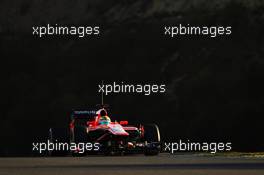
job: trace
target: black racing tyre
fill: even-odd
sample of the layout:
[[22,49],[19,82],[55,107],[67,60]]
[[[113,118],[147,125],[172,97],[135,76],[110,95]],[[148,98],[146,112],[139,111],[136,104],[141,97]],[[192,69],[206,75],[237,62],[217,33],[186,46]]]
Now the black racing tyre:
[[150,142],[160,142],[160,134],[158,126],[155,124],[147,124],[149,125],[144,125],[144,135],[145,141]]
[[74,142],[77,143],[84,143],[88,142],[88,136],[87,132],[86,127],[82,126],[75,126],[74,131]]
[[[75,126],[74,131],[74,142],[76,145],[81,144],[87,144],[85,143],[89,142],[88,136],[87,132],[86,127],[82,126]],[[86,154],[85,152],[81,153],[72,151],[72,155],[75,156],[85,156]]]
[[[51,128],[49,129],[49,133],[48,142],[50,143],[50,147],[48,148],[52,148],[47,150],[49,156],[64,156],[68,155],[69,151],[67,148],[66,145],[69,144],[69,130],[66,128]],[[66,146],[64,146],[57,146],[61,143]]]
[[150,124],[148,125],[144,125],[144,138],[147,145],[145,149],[145,155],[158,155],[160,151],[160,134],[158,126],[155,124]]

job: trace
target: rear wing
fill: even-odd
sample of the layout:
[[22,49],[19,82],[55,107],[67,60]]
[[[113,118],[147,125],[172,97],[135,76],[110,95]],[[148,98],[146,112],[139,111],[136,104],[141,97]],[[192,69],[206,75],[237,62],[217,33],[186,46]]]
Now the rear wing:
[[96,110],[73,110],[70,117],[71,117],[71,120],[76,119],[88,119],[88,120],[96,116]]

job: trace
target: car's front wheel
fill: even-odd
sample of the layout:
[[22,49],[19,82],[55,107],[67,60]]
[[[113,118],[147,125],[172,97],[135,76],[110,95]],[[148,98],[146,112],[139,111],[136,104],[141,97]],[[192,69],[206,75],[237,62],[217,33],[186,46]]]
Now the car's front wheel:
[[158,126],[155,124],[150,124],[148,125],[144,125],[144,138],[146,143],[145,148],[145,155],[158,155],[160,151],[160,134]]

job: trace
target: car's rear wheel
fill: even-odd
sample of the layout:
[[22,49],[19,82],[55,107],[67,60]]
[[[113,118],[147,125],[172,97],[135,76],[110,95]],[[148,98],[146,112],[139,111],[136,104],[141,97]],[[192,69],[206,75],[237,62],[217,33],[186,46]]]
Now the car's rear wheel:
[[50,128],[49,131],[49,135],[48,140],[50,144],[51,145],[47,145],[47,151],[49,156],[64,156],[68,154],[69,153],[66,145],[69,144],[69,130],[66,128]]
[[[77,144],[75,145],[80,146],[87,143],[89,141],[87,132],[86,127],[82,126],[76,126],[74,129],[74,144]],[[82,147],[84,148],[77,148],[77,150],[73,151],[72,150],[72,155],[75,156],[82,156],[86,155],[85,150],[84,151],[85,146]]]
[[158,126],[155,124],[150,124],[148,125],[144,125],[144,137],[146,144],[145,151],[145,155],[158,155],[160,151],[160,134]]

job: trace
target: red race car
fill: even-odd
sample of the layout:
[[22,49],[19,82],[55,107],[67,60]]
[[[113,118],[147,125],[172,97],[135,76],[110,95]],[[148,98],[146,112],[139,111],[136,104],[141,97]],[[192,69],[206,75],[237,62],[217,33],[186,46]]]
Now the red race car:
[[142,125],[140,124],[136,126],[129,125],[128,121],[111,121],[105,106],[101,106],[98,110],[74,110],[71,115],[70,118],[69,128],[65,129],[54,128],[50,128],[49,133],[49,143],[55,144],[54,148],[60,144],[65,146],[67,143],[68,149],[61,150],[49,150],[50,155],[58,155],[55,153],[66,153],[70,151],[74,155],[84,155],[90,153],[102,153],[106,155],[120,154],[133,153],[143,153],[146,155],[155,155],[159,154],[161,145],[160,144],[160,135],[159,130],[157,125],[155,124]]

